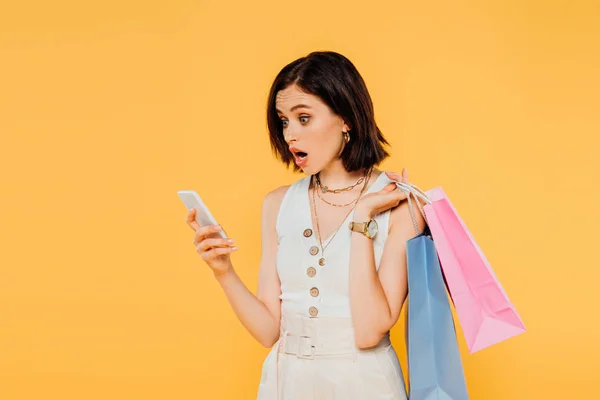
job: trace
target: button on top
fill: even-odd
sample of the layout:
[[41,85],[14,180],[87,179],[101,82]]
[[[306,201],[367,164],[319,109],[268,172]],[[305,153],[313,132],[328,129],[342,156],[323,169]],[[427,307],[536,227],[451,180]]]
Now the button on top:
[[319,295],[319,291],[318,288],[314,287],[310,289],[310,293],[312,297],[316,297]]
[[315,276],[317,271],[316,270],[314,267],[309,267],[307,270],[307,274],[309,277],[313,277]]
[[320,249],[316,246],[311,246],[309,250],[310,254],[314,256],[314,255],[318,254],[319,250]]
[[307,238],[311,236],[313,232],[312,231],[311,229],[305,229],[303,233],[304,237],[308,237]]
[[325,260],[324,258],[320,258],[318,263],[319,263],[320,266],[324,266],[325,264]]
[[315,306],[309,308],[309,314],[313,317],[317,316],[318,314],[318,310]]

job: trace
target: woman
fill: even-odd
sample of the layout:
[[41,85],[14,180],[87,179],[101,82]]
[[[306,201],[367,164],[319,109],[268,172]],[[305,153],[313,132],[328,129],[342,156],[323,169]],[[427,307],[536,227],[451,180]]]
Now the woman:
[[[199,226],[194,222],[194,209],[188,215],[187,222],[195,232],[194,243],[198,252],[214,273],[239,319],[254,338],[271,350],[264,362],[258,393],[258,400],[353,399],[370,400],[407,398],[402,373],[395,350],[390,342],[389,331],[397,322],[407,291],[405,242],[416,235],[404,192],[397,189],[394,181],[408,181],[406,173],[382,172],[374,167],[390,155],[382,147],[388,144],[375,122],[372,102],[364,81],[354,66],[346,57],[334,52],[314,52],[285,66],[274,80],[268,100],[267,119],[272,149],[282,163],[308,175],[290,185],[277,188],[264,197],[261,222],[262,246],[258,291],[256,297],[241,281],[231,263],[230,254],[236,250],[231,239],[220,239],[214,234],[221,227]],[[420,213],[415,212],[420,231],[426,224]]]

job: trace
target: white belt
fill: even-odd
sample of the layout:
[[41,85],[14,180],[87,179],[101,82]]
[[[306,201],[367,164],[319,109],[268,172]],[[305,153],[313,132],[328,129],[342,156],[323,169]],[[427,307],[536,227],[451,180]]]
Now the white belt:
[[[279,382],[279,353],[294,355],[299,358],[312,360],[320,356],[350,356],[355,361],[359,350],[355,344],[353,327],[349,318],[312,318],[297,314],[292,315],[283,315],[281,323],[281,335],[277,343],[276,356],[276,384],[277,398],[280,399]],[[389,331],[376,347],[390,345]]]

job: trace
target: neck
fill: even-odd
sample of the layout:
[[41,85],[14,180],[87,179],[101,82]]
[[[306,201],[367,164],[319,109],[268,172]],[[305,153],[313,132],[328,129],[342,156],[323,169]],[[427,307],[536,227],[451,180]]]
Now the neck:
[[340,162],[325,168],[319,172],[319,177],[321,184],[333,188],[340,188],[352,185],[361,177],[366,173],[366,169],[362,169],[358,171],[348,172],[344,169],[343,164]]

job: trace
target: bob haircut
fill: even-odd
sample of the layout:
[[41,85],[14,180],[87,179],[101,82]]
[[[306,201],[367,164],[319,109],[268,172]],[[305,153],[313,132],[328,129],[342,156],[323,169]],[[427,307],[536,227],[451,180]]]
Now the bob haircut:
[[382,146],[389,145],[375,122],[373,105],[364,80],[350,60],[338,53],[330,51],[313,52],[286,65],[275,78],[270,90],[267,107],[267,126],[269,131],[271,148],[275,156],[289,167],[292,163],[294,173],[302,170],[296,164],[283,135],[283,124],[277,113],[275,104],[277,92],[295,84],[303,92],[317,96],[337,115],[341,117],[350,128],[350,139],[340,156],[347,172],[354,172],[363,168],[367,169],[382,162],[389,154]]

